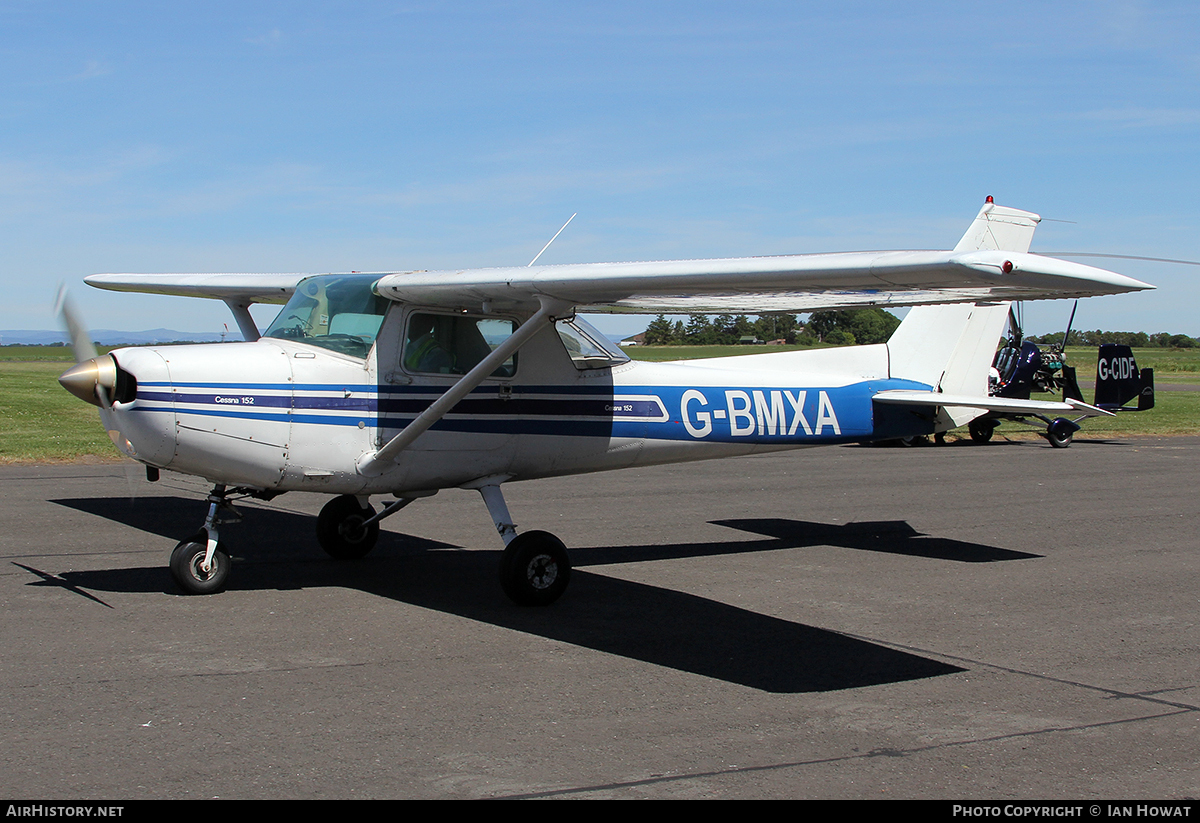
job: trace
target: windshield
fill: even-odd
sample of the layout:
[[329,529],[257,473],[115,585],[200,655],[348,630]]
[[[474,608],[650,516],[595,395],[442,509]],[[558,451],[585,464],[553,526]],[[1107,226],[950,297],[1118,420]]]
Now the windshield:
[[365,358],[374,342],[390,302],[374,294],[373,287],[378,275],[317,275],[301,281],[292,297],[263,336],[293,340],[359,358]]

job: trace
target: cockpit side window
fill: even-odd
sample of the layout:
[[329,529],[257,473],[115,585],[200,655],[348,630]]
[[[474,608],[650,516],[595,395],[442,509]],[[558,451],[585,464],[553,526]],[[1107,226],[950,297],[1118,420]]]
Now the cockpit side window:
[[[410,315],[402,357],[404,370],[415,373],[464,375],[486,357],[516,330],[515,321],[494,317],[472,317],[464,315],[447,315],[418,312]],[[491,377],[504,378],[515,376],[517,356],[513,355],[491,373]]]
[[580,370],[606,368],[628,362],[629,358],[614,344],[607,340],[605,336],[581,318],[576,317],[571,319],[557,321],[555,327],[575,367]]
[[359,358],[367,358],[391,301],[374,294],[373,287],[378,275],[323,275],[304,279],[297,287],[291,298],[263,336],[293,340]]

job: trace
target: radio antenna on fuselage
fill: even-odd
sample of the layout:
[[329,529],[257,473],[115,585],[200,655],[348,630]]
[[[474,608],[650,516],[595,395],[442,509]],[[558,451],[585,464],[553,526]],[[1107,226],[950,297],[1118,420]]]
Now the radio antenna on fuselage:
[[571,216],[539,252],[527,266],[531,268],[536,261],[546,250],[577,215],[577,212]]

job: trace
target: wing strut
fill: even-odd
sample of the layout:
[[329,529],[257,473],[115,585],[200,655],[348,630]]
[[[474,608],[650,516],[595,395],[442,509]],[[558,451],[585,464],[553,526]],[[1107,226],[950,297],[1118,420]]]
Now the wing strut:
[[358,472],[365,476],[377,476],[385,471],[399,454],[428,429],[439,421],[461,400],[545,326],[561,316],[569,315],[573,310],[572,304],[539,295],[539,310],[466,374],[462,377],[385,445],[376,451],[365,453],[357,462]]
[[232,298],[225,298],[224,301],[233,313],[244,340],[248,342],[257,341],[260,337],[260,332],[249,311],[249,306],[253,303],[249,301]]

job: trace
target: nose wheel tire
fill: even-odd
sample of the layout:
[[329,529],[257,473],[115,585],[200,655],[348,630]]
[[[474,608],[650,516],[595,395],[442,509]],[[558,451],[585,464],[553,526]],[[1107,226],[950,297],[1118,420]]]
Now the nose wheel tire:
[[1072,443],[1074,431],[1079,427],[1077,426],[1072,427],[1072,423],[1066,419],[1057,418],[1047,427],[1046,436],[1051,445],[1056,448],[1068,448]]
[[552,534],[542,531],[530,531],[518,535],[506,547],[500,565],[500,581],[505,594],[515,603],[522,606],[546,606],[557,600],[568,586],[571,568],[570,562],[564,543]]
[[379,535],[378,521],[365,525],[363,523],[376,515],[375,509],[369,505],[363,509],[355,496],[343,495],[330,500],[322,509],[318,517],[316,529],[318,541],[325,552],[335,559],[344,560],[360,559],[370,552],[376,543]]
[[179,543],[172,552],[169,565],[171,574],[176,583],[186,594],[193,595],[213,594],[223,590],[227,582],[231,566],[231,558],[220,543],[214,553],[210,569],[205,571],[202,567],[207,551],[207,532],[201,531],[192,537]]
[[968,429],[971,440],[976,443],[983,444],[990,441],[996,426],[990,422],[982,423],[972,422],[968,425]]

